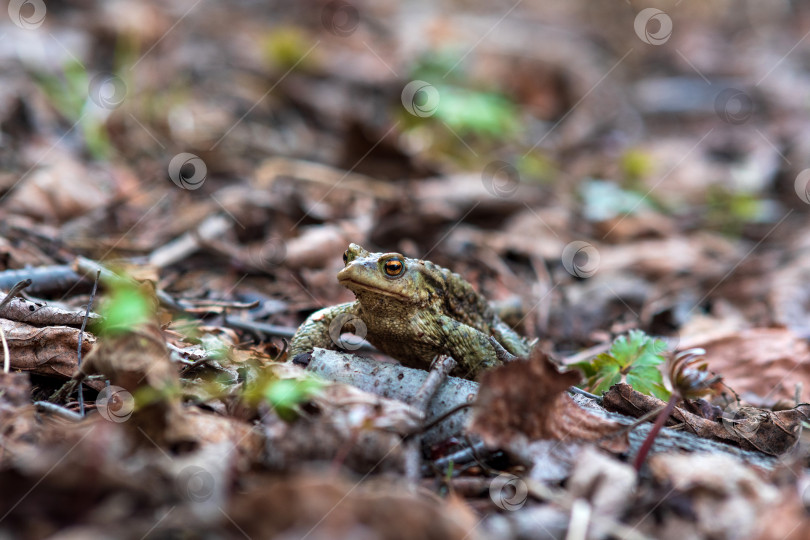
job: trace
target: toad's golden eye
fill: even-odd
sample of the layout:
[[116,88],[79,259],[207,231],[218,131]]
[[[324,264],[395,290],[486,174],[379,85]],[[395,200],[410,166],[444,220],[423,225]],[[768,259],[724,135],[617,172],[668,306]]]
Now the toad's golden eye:
[[348,251],[349,250],[345,251],[343,255],[343,260],[345,266],[348,262]]
[[392,259],[384,262],[384,270],[387,275],[391,277],[395,277],[399,275],[403,272],[404,268],[403,262],[398,259]]

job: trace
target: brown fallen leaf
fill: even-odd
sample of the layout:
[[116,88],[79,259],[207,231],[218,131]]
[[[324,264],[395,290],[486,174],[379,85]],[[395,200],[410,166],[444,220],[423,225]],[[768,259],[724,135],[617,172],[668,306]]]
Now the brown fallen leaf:
[[473,540],[481,536],[475,530],[479,521],[465,505],[448,503],[429,492],[394,483],[390,479],[360,483],[351,482],[339,476],[308,474],[263,479],[255,483],[253,489],[244,490],[233,497],[226,510],[233,526],[232,535],[247,535],[252,538],[384,538],[393,540],[413,538]]
[[115,175],[98,167],[90,167],[67,152],[59,151],[53,154],[29,175],[25,179],[8,197],[7,204],[18,213],[25,214],[52,222],[60,222],[101,207],[108,203],[120,186]]
[[[76,371],[78,359],[77,354],[80,330],[64,326],[50,326],[42,328],[19,322],[0,318],[0,326],[5,334],[10,352],[11,368],[47,376],[57,376],[67,379]],[[83,354],[89,353],[97,339],[92,334],[84,332],[82,347]]]
[[[667,453],[651,456],[649,464],[655,484],[654,490],[641,494],[641,500],[630,507],[633,515],[628,522],[637,524],[638,530],[655,538],[749,538],[761,526],[763,513],[773,509],[782,503],[782,498],[778,489],[757,474],[756,469],[747,466],[737,458],[728,455],[700,453],[692,454]],[[672,531],[677,531],[677,536],[673,536]]]
[[778,504],[770,506],[759,513],[758,525],[756,534],[752,534],[751,538],[758,540],[805,540],[810,537],[810,520],[801,497],[793,484],[781,488],[781,499]]
[[[19,297],[13,299],[6,305],[0,308],[0,317],[18,322],[22,322],[36,326],[81,326],[85,317],[85,310],[72,311],[54,306],[45,305]],[[101,315],[90,312],[87,324],[92,325],[101,321]],[[4,300],[5,294],[0,300]]]
[[706,350],[705,357],[711,370],[722,374],[725,383],[740,394],[751,393],[773,401],[782,400],[793,403],[796,386],[801,383],[802,389],[800,401],[810,402],[810,348],[806,340],[800,338],[790,330],[779,328],[755,328],[708,340],[689,339],[687,343],[682,342],[681,346],[685,348],[699,347]]
[[612,452],[624,452],[628,446],[626,435],[610,437],[622,427],[618,424],[592,414],[579,407],[567,393],[567,389],[581,380],[581,375],[574,371],[559,372],[545,353],[536,347],[528,360],[518,360],[484,373],[481,378],[481,384],[469,430],[482,437],[488,446],[508,449],[512,443],[524,439],[533,440],[549,439],[563,441],[591,441]]
[[[666,425],[684,424],[684,429],[700,437],[734,445],[746,450],[755,450],[770,455],[780,455],[790,450],[796,444],[801,433],[801,424],[810,417],[810,404],[801,404],[792,409],[776,411],[751,407],[728,406],[718,421],[704,418],[676,406]],[[664,407],[666,403],[656,398],[634,391],[631,386],[622,383],[612,386],[603,396],[603,406],[610,411],[637,417]]]

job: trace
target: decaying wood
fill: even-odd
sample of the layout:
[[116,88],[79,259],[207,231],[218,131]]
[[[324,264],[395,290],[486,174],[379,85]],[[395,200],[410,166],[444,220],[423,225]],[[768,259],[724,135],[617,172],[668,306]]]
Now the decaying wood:
[[[425,415],[432,401],[452,370],[456,367],[457,363],[453,358],[446,356],[441,356],[434,361],[426,379],[413,398],[412,403],[414,407]],[[421,433],[416,433],[406,442],[405,461],[406,478],[415,483],[421,478],[421,450],[422,438]]]
[[[394,399],[409,399],[408,389],[419,385],[427,376],[427,372],[407,368],[393,364],[387,364],[340,352],[316,349],[308,370],[314,372],[327,379],[357,385],[366,390]],[[743,449],[724,443],[702,438],[692,433],[665,428],[658,434],[651,453],[672,452],[700,452],[728,454],[765,469],[773,469],[775,460],[763,452]],[[432,405],[436,412],[448,410],[453,402],[464,403],[475,399],[479,385],[474,382],[450,377],[442,387]],[[464,409],[425,433],[426,443],[435,444],[463,432],[469,413]],[[585,396],[575,395],[570,397],[576,405],[586,410],[583,414],[592,413],[627,427],[637,421],[634,417],[606,411],[599,403]],[[627,435],[629,446],[626,453],[632,454],[637,452],[651,427],[651,423],[633,427]],[[538,395],[535,387],[529,395],[533,398]]]
[[[766,470],[771,470],[779,463],[777,459],[758,451],[745,450],[733,445],[701,438],[692,433],[665,427],[660,432],[656,438],[652,448],[651,455],[668,452],[699,452],[715,454],[721,453],[734,456],[749,464],[755,465]],[[600,404],[589,398],[579,395],[573,395],[573,400],[581,406],[599,415],[623,425],[628,426],[637,422],[635,418],[618,413],[606,411]],[[633,427],[628,433],[629,445],[628,454],[633,455],[638,452],[652,426],[650,422]]]
[[[414,397],[428,377],[427,371],[408,368],[395,364],[379,362],[350,354],[316,348],[313,353],[307,370],[331,381],[349,384],[380,396],[412,404]],[[478,391],[478,383],[454,377],[448,377],[426,410],[427,421],[436,418],[453,408],[465,403],[470,403]],[[428,445],[435,444],[462,432],[470,413],[465,408],[452,415],[424,433],[423,440]]]

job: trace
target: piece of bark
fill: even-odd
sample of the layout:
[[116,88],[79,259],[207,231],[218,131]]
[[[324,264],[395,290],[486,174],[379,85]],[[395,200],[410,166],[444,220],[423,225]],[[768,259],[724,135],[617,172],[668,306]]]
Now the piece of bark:
[[548,439],[563,441],[591,441],[612,452],[621,452],[627,449],[626,435],[611,436],[617,433],[621,426],[594,415],[579,407],[567,393],[568,388],[580,381],[581,375],[575,371],[560,372],[539,348],[535,348],[528,360],[515,361],[484,373],[481,378],[481,388],[477,398],[470,431],[480,435],[489,446],[508,450],[529,441]]
[[[442,355],[435,360],[431,366],[428,376],[421,387],[412,400],[412,406],[419,411],[424,419],[431,403],[446,380],[452,370],[456,367],[457,363],[452,357]],[[405,477],[415,484],[421,476],[422,452],[422,436],[420,432],[411,436],[405,443]]]
[[[11,368],[47,376],[58,376],[66,379],[71,377],[76,370],[78,361],[77,354],[80,330],[64,326],[50,326],[42,328],[6,319],[0,319],[0,324],[5,334],[10,352]],[[82,343],[82,355],[89,353],[97,339],[92,334],[85,332]]]
[[[719,421],[713,421],[693,414],[676,406],[667,425],[684,424],[683,429],[700,437],[734,445],[746,450],[754,450],[773,456],[781,455],[795,446],[801,432],[801,423],[810,417],[810,404],[801,404],[792,409],[774,412],[769,410],[752,407],[728,407]],[[663,407],[666,403],[653,397],[634,391],[631,386],[621,383],[612,387],[603,397],[603,405],[607,410],[637,417]]]
[[[409,368],[397,364],[380,362],[346,353],[317,348],[313,352],[306,370],[328,380],[348,384],[383,397],[397,400],[410,404],[428,376],[428,371]],[[465,403],[471,403],[478,391],[479,383],[449,376],[425,410],[427,421],[438,417],[453,408]],[[436,444],[462,432],[469,416],[469,409],[461,409],[424,433],[422,437],[424,443],[428,445]]]

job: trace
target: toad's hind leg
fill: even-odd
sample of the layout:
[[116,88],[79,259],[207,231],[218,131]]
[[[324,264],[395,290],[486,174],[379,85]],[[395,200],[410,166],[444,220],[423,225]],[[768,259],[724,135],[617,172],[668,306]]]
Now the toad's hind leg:
[[442,316],[440,320],[441,336],[445,352],[453,357],[458,362],[460,374],[465,377],[473,378],[482,370],[496,366],[501,363],[488,335],[472,327],[447,316]]

